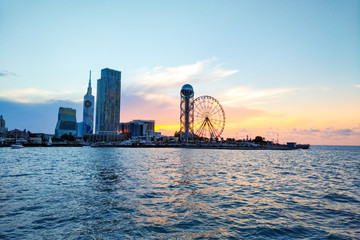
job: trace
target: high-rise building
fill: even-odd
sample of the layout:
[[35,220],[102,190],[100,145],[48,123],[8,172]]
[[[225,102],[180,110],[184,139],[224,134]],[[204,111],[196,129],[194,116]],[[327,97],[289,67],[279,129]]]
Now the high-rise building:
[[55,130],[55,137],[58,138],[65,134],[70,135],[70,134],[75,137],[76,137],[77,133],[76,111],[75,109],[69,108],[60,107],[59,109],[58,118],[57,124]]
[[96,117],[95,134],[110,134],[115,133],[119,130],[120,114],[120,108],[121,86],[121,72],[107,68],[101,70],[101,78],[97,82],[97,87],[96,110]]
[[2,114],[1,116],[0,114],[0,133],[7,133],[8,129],[7,130],[6,125],[5,121]]
[[90,71],[88,88],[87,91],[86,95],[84,96],[83,109],[83,114],[82,133],[81,135],[86,134],[91,134],[93,133],[94,119],[94,96],[92,95],[91,78],[91,71]]

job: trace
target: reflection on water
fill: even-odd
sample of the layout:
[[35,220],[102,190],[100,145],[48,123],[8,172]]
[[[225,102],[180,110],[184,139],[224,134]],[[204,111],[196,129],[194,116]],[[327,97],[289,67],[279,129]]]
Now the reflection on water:
[[270,239],[279,238],[355,238],[359,237],[360,207],[360,170],[359,165],[360,149],[355,147],[314,147],[308,150],[288,151],[241,151],[219,150],[176,149],[66,148],[26,148],[16,151],[6,148],[0,149],[0,220],[0,238],[9,239],[37,238],[100,239],[200,239],[219,238],[223,239],[256,238]]

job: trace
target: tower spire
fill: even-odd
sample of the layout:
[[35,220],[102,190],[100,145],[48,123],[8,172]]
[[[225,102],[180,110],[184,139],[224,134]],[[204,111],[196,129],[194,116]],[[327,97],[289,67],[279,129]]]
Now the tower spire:
[[90,69],[89,80],[89,87],[91,87],[91,71]]
[[92,94],[91,81],[91,71],[90,69],[89,79],[88,90],[88,94],[91,95]]

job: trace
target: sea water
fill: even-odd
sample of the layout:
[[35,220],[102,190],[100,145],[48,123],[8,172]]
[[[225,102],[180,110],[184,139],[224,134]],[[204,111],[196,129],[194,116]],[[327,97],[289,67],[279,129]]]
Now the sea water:
[[0,239],[305,239],[360,239],[360,147],[313,146],[307,150],[278,151],[270,150],[224,150],[133,148],[60,148],[52,147],[46,148],[0,149]]

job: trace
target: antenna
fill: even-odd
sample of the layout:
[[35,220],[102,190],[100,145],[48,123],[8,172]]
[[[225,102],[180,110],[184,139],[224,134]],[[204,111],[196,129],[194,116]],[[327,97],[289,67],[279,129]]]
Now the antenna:
[[91,84],[91,71],[90,69],[89,80],[89,88]]
[[92,94],[91,81],[91,71],[90,69],[89,78],[88,91],[87,90],[88,94],[92,95],[90,94]]

